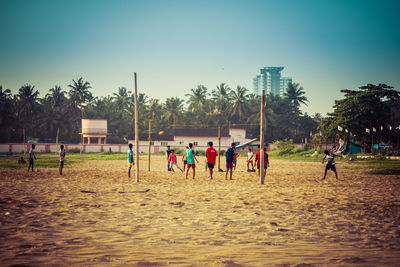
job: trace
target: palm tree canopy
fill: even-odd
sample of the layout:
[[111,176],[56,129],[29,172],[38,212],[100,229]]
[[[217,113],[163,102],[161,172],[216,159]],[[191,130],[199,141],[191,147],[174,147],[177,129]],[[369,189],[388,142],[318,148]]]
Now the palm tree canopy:
[[284,95],[287,98],[297,106],[298,106],[301,104],[307,105],[308,100],[305,96],[305,92],[303,88],[303,87],[300,86],[299,83],[289,83],[287,90]]
[[189,99],[187,102],[189,105],[189,109],[193,112],[196,110],[200,110],[204,105],[206,101],[208,95],[206,87],[202,85],[198,85],[196,89],[191,89],[191,94],[187,94],[185,95],[189,97]]
[[88,90],[91,88],[90,83],[86,81],[84,82],[82,77],[77,80],[78,81],[73,80],[73,84],[68,85],[71,89],[69,93],[71,99],[75,104],[76,106],[80,106],[85,103],[85,102],[90,101],[94,98],[93,97],[92,93]]

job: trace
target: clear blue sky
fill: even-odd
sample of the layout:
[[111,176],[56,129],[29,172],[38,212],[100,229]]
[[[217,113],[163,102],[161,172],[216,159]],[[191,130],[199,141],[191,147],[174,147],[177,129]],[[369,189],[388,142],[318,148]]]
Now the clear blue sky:
[[234,88],[238,85],[246,86],[252,93],[252,79],[263,66],[284,66],[283,76],[290,76],[304,87],[311,104],[302,109],[311,114],[318,112],[324,115],[331,110],[335,100],[342,97],[340,89],[353,88],[370,83],[386,83],[400,89],[400,21],[398,17],[400,1],[337,0],[333,1],[308,0],[244,1],[174,1],[150,0],[146,1],[98,0],[73,1],[47,0],[23,1],[17,0],[0,0],[0,84],[16,92],[25,83],[34,84],[43,97],[53,85],[59,85],[66,91],[73,78],[83,77],[92,84],[94,95],[101,96],[112,94],[121,85],[133,91],[133,73],[137,71],[139,91],[153,98],[182,97],[199,84],[207,86],[210,92],[219,82],[225,82]]

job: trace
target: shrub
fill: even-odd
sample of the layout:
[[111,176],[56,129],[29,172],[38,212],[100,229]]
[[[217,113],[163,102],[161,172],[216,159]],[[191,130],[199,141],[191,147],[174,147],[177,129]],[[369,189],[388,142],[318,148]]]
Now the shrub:
[[73,148],[68,149],[68,151],[66,152],[71,153],[80,153],[80,148],[75,147]]

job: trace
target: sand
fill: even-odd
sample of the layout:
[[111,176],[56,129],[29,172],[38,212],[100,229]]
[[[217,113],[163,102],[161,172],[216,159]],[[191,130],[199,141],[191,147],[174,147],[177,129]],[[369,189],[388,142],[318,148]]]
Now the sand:
[[339,182],[330,171],[326,182],[321,182],[324,168],[320,162],[304,162],[284,161],[271,159],[265,185],[260,185],[257,174],[245,172],[245,159],[239,158],[238,168],[234,173],[234,181],[225,181],[223,173],[217,173],[211,182],[204,168],[204,158],[200,159],[196,180],[186,179],[180,171],[167,173],[165,157],[153,156],[152,172],[147,171],[147,158],[143,158],[140,184],[134,183],[134,172],[131,182],[126,178],[126,161],[88,161],[70,166],[64,170],[64,175],[60,176],[57,169],[40,169],[36,172],[27,174],[25,170],[0,169],[0,265],[24,264],[38,266],[48,265],[155,266],[163,265],[200,266],[265,266],[276,265],[323,266],[352,265],[363,266],[400,265],[400,180],[398,176],[369,175],[365,167],[356,168],[345,163],[338,163]]

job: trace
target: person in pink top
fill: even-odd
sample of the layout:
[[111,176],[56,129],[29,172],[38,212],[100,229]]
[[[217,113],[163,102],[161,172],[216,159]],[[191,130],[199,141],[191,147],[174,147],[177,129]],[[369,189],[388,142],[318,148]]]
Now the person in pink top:
[[171,150],[171,152],[169,156],[168,160],[170,163],[170,168],[173,173],[174,171],[173,167],[174,165],[180,170],[181,170],[182,173],[183,171],[177,164],[177,157],[175,153],[174,154],[174,150]]

